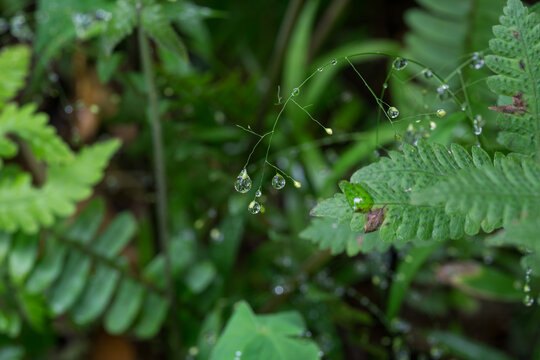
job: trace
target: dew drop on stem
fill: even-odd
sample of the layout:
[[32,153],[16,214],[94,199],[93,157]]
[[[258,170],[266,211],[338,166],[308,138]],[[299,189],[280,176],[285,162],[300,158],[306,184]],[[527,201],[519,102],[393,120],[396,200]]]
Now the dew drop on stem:
[[394,60],[392,65],[394,69],[398,71],[402,70],[408,65],[408,61],[405,58],[399,57]]
[[248,211],[252,214],[257,214],[259,213],[261,209],[261,204],[254,200],[248,205]]
[[387,111],[387,115],[392,119],[393,119],[397,118],[399,114],[399,110],[396,107],[392,106],[393,107],[389,107],[389,109]]
[[272,179],[272,187],[278,190],[283,189],[286,183],[286,181],[283,176],[278,173],[276,173],[276,174]]
[[234,186],[236,191],[240,192],[241,193],[246,193],[251,189],[252,183],[251,179],[248,174],[246,169],[243,169],[237,177]]

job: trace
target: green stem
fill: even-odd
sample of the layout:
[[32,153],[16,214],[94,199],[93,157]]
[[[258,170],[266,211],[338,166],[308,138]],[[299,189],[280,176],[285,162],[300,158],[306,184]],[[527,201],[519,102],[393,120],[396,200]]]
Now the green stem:
[[177,320],[176,311],[177,307],[171,265],[171,254],[169,241],[167,219],[168,219],[167,202],[166,175],[164,156],[164,148],[162,130],[159,114],[158,101],[158,96],[155,84],[153,66],[150,51],[150,45],[141,23],[140,14],[139,15],[138,40],[143,70],[147,89],[149,109],[149,120],[152,138],[154,171],[154,176],[156,184],[156,200],[157,216],[158,238],[163,252],[165,269],[165,274],[167,285],[167,293],[171,311],[173,315],[169,319],[171,347],[171,358],[180,358],[180,331]]

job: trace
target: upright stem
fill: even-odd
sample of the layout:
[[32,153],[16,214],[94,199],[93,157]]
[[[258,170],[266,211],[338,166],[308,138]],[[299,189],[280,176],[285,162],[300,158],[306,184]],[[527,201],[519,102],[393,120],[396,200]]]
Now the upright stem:
[[[149,115],[149,120],[151,131],[153,151],[154,172],[154,176],[156,184],[156,200],[157,216],[158,236],[164,259],[165,269],[165,274],[167,285],[167,293],[171,312],[175,314],[177,307],[170,258],[171,254],[169,241],[167,221],[168,217],[167,204],[166,173],[163,151],[164,147],[161,124],[159,116],[158,97],[154,79],[153,63],[151,58],[149,42],[142,26],[139,15],[138,39],[143,70],[145,78],[148,95]],[[171,341],[172,358],[180,358],[180,333],[178,325],[178,320],[176,316],[170,316],[169,321]]]

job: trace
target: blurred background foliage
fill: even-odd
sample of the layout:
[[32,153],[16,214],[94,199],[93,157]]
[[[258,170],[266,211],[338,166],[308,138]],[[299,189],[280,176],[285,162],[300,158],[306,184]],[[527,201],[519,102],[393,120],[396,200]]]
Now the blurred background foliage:
[[[479,63],[505,2],[498,0],[351,1],[347,0],[260,0],[156,1],[162,9],[150,23],[174,33],[169,42],[153,42],[151,48],[163,128],[174,297],[177,305],[171,309],[165,299],[164,260],[156,235],[155,182],[152,170],[152,139],[147,120],[147,92],[135,29],[119,37],[107,24],[125,13],[117,9],[130,1],[86,0],[0,0],[0,42],[3,47],[23,43],[33,48],[26,85],[14,99],[20,104],[34,102],[73,150],[114,136],[123,142],[91,198],[79,205],[77,215],[31,238],[16,234],[0,252],[3,279],[0,285],[0,359],[185,359],[263,358],[235,351],[254,330],[246,324],[271,328],[268,338],[285,348],[278,359],[322,357],[326,359],[540,359],[540,309],[523,305],[525,277],[516,251],[487,247],[481,235],[419,248],[360,242],[347,226],[321,236],[343,246],[335,251],[320,250],[309,231],[310,213],[317,200],[335,193],[339,179],[347,179],[355,170],[400,146],[395,138],[412,143],[422,138],[497,151],[495,115],[486,109],[497,102],[482,81],[490,72]],[[330,137],[297,107],[287,107],[275,135],[269,159],[304,185],[298,190],[289,182],[280,192],[270,187],[271,172],[265,172],[261,200],[265,212],[253,217],[246,209],[252,198],[235,192],[232,185],[257,139],[234,125],[240,125],[262,134],[270,130],[281,107],[276,104],[318,68],[334,59],[363,52],[386,52],[416,59],[445,78],[460,98],[469,97],[464,111],[437,93],[437,86],[415,63],[398,73],[391,69],[392,58],[375,54],[350,59],[378,96],[401,111],[393,125],[380,112],[376,101],[353,69],[344,60],[326,68],[303,87],[297,99],[321,123],[334,130]],[[255,184],[260,183],[265,146],[256,149],[247,169]],[[52,273],[45,281],[39,277],[45,268]],[[435,110],[444,108],[448,115],[439,119]],[[174,343],[180,345],[180,352],[169,354]],[[165,324],[168,320],[178,326],[177,333]],[[537,283],[526,284],[537,294]],[[261,340],[260,350],[269,344]]]

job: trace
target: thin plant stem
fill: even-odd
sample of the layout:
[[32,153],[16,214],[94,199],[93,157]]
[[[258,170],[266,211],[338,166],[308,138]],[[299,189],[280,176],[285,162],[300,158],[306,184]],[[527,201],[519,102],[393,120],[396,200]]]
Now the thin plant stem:
[[[147,90],[149,110],[149,120],[151,132],[153,152],[154,172],[154,176],[156,184],[156,199],[157,217],[158,237],[163,253],[167,286],[167,293],[171,311],[174,315],[177,309],[171,265],[171,254],[168,231],[168,220],[166,178],[166,173],[164,155],[164,145],[158,105],[158,96],[156,87],[152,61],[151,57],[149,41],[142,26],[139,13],[138,41],[141,59]],[[171,359],[180,359],[180,331],[177,316],[169,316],[169,320],[171,349]]]

